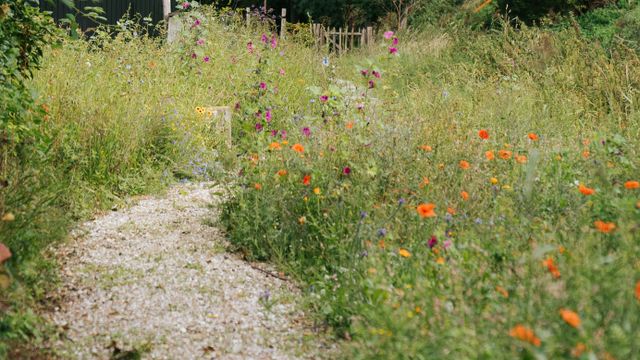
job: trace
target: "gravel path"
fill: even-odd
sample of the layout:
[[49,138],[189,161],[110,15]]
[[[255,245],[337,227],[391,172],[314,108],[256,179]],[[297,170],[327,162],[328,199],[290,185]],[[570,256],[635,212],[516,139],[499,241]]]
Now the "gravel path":
[[217,205],[222,197],[210,183],[178,185],[161,198],[143,198],[126,210],[114,211],[82,225],[72,235],[73,239],[57,251],[62,265],[62,285],[57,295],[61,304],[48,316],[63,332],[65,338],[52,345],[61,358],[78,359],[141,358],[158,359],[273,359],[318,358],[317,354],[328,354],[326,343],[306,325],[297,300],[298,290],[289,283],[268,275],[224,250],[226,245],[223,235],[216,227]]

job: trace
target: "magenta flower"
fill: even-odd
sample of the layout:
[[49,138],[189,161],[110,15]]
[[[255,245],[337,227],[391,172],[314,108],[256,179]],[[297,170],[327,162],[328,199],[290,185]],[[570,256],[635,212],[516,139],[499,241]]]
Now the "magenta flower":
[[368,70],[366,69],[362,70],[361,69],[361,74],[366,77],[368,74]]
[[274,34],[274,36],[272,36],[270,44],[272,49],[275,49],[276,48],[278,44],[277,38]]
[[311,131],[309,127],[304,127],[302,130],[303,135],[307,137],[310,137],[311,133]]
[[272,120],[272,114],[270,110],[267,110],[265,114],[265,119],[268,123],[269,122]]
[[271,132],[271,136],[274,137],[278,134],[278,130],[272,130]]
[[396,37],[394,37],[393,42],[392,42],[394,46],[398,45],[399,43],[399,39]]
[[268,85],[264,82],[261,82],[259,86],[261,88],[259,89],[266,90],[267,86]]
[[369,83],[369,89],[371,89],[375,88],[375,82],[373,80],[369,80],[368,85]]
[[287,131],[285,130],[281,130],[280,133],[282,139],[286,139],[287,137]]
[[182,9],[185,10],[189,8],[190,7],[190,3],[188,2],[183,2],[182,5]]
[[261,39],[261,41],[265,44],[267,44],[269,40],[266,34],[262,34]]
[[203,45],[205,42],[205,40],[203,39],[198,39],[196,43],[198,45]]
[[323,102],[323,103],[328,101],[328,97],[327,95],[324,95],[320,96],[320,101]]
[[198,19],[197,18],[192,26],[192,28],[201,25],[201,21]]
[[192,59],[196,59],[197,57],[198,56],[194,53],[192,53],[191,56]]
[[393,55],[393,54],[397,54],[398,50],[396,47],[390,47],[389,49],[389,53]]
[[210,58],[209,56],[205,56],[203,59],[204,62],[206,63],[210,62]]
[[344,176],[345,175],[348,175],[352,172],[351,171],[350,167],[346,166],[348,167],[344,167],[342,172]]
[[381,78],[381,74],[378,72],[374,70],[373,73],[374,77],[379,78],[377,79]]
[[394,32],[392,31],[386,31],[384,34],[384,38],[388,40],[389,39],[390,39],[394,36]]
[[365,106],[364,103],[358,103],[357,105],[357,109],[359,110],[363,110]]
[[429,248],[432,248],[436,246],[438,242],[436,236],[432,236],[428,241],[427,245],[428,243]]
[[259,132],[263,130],[263,125],[260,123],[256,123],[255,128],[257,132]]

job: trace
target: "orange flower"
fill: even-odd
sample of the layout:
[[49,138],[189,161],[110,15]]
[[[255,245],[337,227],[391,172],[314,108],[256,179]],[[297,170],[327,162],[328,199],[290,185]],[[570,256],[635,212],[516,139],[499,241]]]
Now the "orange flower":
[[260,183],[256,183],[255,182],[254,187],[256,190],[260,190],[262,189],[262,185]]
[[292,146],[292,150],[293,150],[299,153],[303,153],[304,152],[304,148],[301,144],[297,143]]
[[440,265],[444,264],[446,260],[444,260],[446,259],[442,257],[438,257],[436,260],[436,263]]
[[434,212],[435,206],[436,208],[435,204],[431,203],[424,203],[417,206],[417,211],[419,215],[421,218],[434,217],[436,216],[436,213]]
[[640,182],[638,181],[626,181],[624,185],[626,189],[639,189],[640,187]]
[[451,215],[456,215],[456,211],[455,208],[451,207],[448,207],[447,209],[447,213],[449,213]]
[[303,178],[303,185],[307,186],[310,185],[311,179],[311,175],[305,175]]
[[547,267],[548,270],[551,274],[556,279],[560,277],[560,272],[555,264],[553,259],[550,257],[543,261],[543,266]]
[[277,175],[282,176],[280,177],[287,175],[287,170],[283,169],[279,170],[278,169]]
[[572,350],[571,352],[571,356],[577,358],[581,356],[587,349],[586,345],[584,343],[578,342]]
[[597,230],[603,233],[609,233],[616,229],[616,224],[612,222],[604,222],[600,220],[598,220],[594,222],[594,226],[595,226]]
[[537,338],[532,330],[524,326],[519,324],[512,328],[509,333],[510,336],[517,339],[522,341],[527,342],[537,347],[541,346],[541,342],[539,338]]
[[527,156],[523,155],[517,155],[515,158],[518,163],[523,164],[527,162]]
[[430,184],[430,182],[428,178],[427,177],[423,177],[422,181],[419,186],[420,189],[421,187],[421,189]]
[[298,220],[298,221],[300,225],[304,225],[306,222],[306,218],[305,216],[301,216]]
[[411,254],[408,250],[401,248],[398,251],[399,255],[405,258],[411,257]]
[[584,159],[588,159],[590,156],[590,152],[587,150],[583,150],[585,151],[582,151],[581,155]]
[[464,170],[466,170],[470,168],[470,166],[469,162],[465,161],[466,160],[461,160],[459,163],[459,167]]
[[489,134],[487,130],[482,129],[482,130],[479,131],[478,134],[481,139],[485,140],[489,138]]
[[281,148],[281,147],[280,143],[276,142],[272,142],[269,146],[269,149],[272,150],[280,150]]
[[501,159],[506,160],[510,159],[512,155],[512,152],[508,150],[499,150],[498,154]]
[[560,309],[560,314],[563,320],[569,325],[575,328],[579,327],[581,323],[581,320],[579,316],[576,312],[566,309]]
[[496,286],[496,291],[500,293],[503,297],[508,298],[509,296],[509,295],[508,291],[504,288],[500,286]]
[[529,139],[533,141],[538,141],[539,138],[537,134],[533,133],[529,133],[528,136]]
[[495,156],[493,151],[486,151],[485,154],[486,159],[490,161],[495,159]]
[[314,194],[316,195],[320,195],[321,193],[321,189],[318,187],[317,187],[313,189]]
[[469,193],[465,191],[461,191],[460,194],[464,201],[467,201],[469,198]]
[[578,188],[581,193],[586,196],[592,195],[596,192],[594,189],[590,188],[587,187],[582,184],[579,184]]
[[640,282],[639,280],[636,284],[635,289],[635,296],[638,301],[640,301]]
[[418,149],[424,150],[422,151],[428,152],[432,151],[432,147],[428,145],[422,145],[418,147],[420,148]]
[[352,129],[354,125],[354,123],[352,122],[348,122],[346,125],[346,129]]

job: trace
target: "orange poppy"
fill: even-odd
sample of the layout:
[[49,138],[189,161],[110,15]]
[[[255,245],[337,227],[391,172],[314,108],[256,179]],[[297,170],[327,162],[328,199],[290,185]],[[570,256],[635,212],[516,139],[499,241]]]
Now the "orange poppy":
[[436,216],[436,213],[434,212],[435,206],[436,208],[435,204],[431,203],[424,203],[417,206],[417,211],[419,215],[421,218],[434,217]]
[[579,316],[576,312],[566,309],[560,309],[560,314],[563,320],[569,325],[575,328],[579,327],[581,323],[581,320]]
[[470,197],[468,192],[464,191],[461,191],[460,194],[464,201],[467,201],[469,198]]
[[256,183],[255,182],[254,187],[256,190],[260,190],[262,189],[262,185],[260,183]]
[[481,139],[485,140],[489,138],[489,134],[487,130],[482,129],[482,130],[479,131],[478,134]]
[[440,265],[444,264],[446,262],[445,258],[441,257],[439,257],[436,259],[436,263]]
[[590,156],[590,152],[587,150],[583,150],[585,151],[582,151],[581,155],[584,159],[588,159]]
[[278,169],[277,175],[282,176],[288,175],[287,174],[287,170],[283,169],[279,170]]
[[503,297],[508,298],[509,296],[509,292],[504,288],[500,286],[496,286],[496,291],[500,293]]
[[527,156],[523,155],[517,155],[515,158],[517,162],[521,164],[524,164],[528,161]]
[[451,215],[456,215],[456,211],[455,208],[451,207],[448,207],[447,209],[447,213],[449,213]]
[[399,255],[405,258],[411,257],[411,254],[408,250],[401,248],[398,251]]
[[512,328],[509,333],[510,336],[517,339],[522,341],[527,342],[537,347],[541,346],[541,340],[537,337],[536,337],[534,332],[530,329],[524,326],[519,324]]
[[419,186],[420,189],[421,187],[421,189],[430,184],[430,182],[428,178],[427,177],[423,177],[422,181]]
[[537,134],[533,133],[529,133],[528,136],[529,139],[533,141],[537,141],[539,138]]
[[543,266],[547,267],[548,270],[554,278],[558,279],[561,275],[560,272],[555,264],[553,259],[550,257],[543,261]]
[[506,160],[510,159],[512,155],[512,152],[508,150],[499,150],[498,154],[501,159]]
[[352,122],[348,122],[346,125],[346,129],[352,129],[354,125],[354,123]]
[[428,152],[432,151],[432,147],[428,145],[422,145],[418,147],[420,148],[418,149],[424,150],[422,151]]
[[465,161],[466,160],[461,160],[459,163],[459,167],[464,170],[466,170],[470,168],[470,166],[469,162]]
[[280,150],[281,148],[281,147],[280,143],[276,142],[272,142],[269,146],[269,149],[272,150]]
[[640,188],[640,182],[638,181],[626,181],[624,185],[626,189],[636,189]]
[[304,148],[301,144],[297,143],[292,146],[292,150],[293,150],[299,153],[303,153],[304,152]]
[[596,192],[595,189],[589,188],[583,185],[584,184],[579,184],[578,188],[581,193],[586,196],[592,195]]
[[308,186],[306,185],[310,185],[311,179],[311,175],[305,175],[303,178],[303,185]]
[[485,154],[486,159],[490,161],[495,159],[495,156],[493,151],[486,151]]
[[611,233],[616,228],[616,224],[612,222],[604,222],[600,220],[598,220],[594,222],[594,226],[595,226],[597,230],[603,233]]
[[635,289],[635,296],[638,301],[640,301],[640,282],[639,280],[636,284]]
[[587,349],[586,345],[584,343],[578,342],[572,350],[571,352],[571,356],[577,358],[581,356]]

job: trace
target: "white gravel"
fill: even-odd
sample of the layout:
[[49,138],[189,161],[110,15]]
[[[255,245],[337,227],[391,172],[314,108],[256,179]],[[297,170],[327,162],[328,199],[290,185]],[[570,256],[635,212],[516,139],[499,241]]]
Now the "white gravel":
[[[298,303],[299,293],[293,285],[257,270],[236,256],[225,252],[225,238],[216,226],[217,206],[222,198],[220,191],[208,183],[178,185],[161,198],[142,197],[131,208],[112,212],[84,224],[72,233],[73,239],[57,250],[62,266],[62,284],[56,296],[61,299],[60,306],[48,315],[65,335],[52,346],[62,359],[106,359],[136,353],[147,359],[283,359],[327,357],[333,352],[321,336],[311,331]],[[268,290],[269,298],[266,302],[264,296]]]

